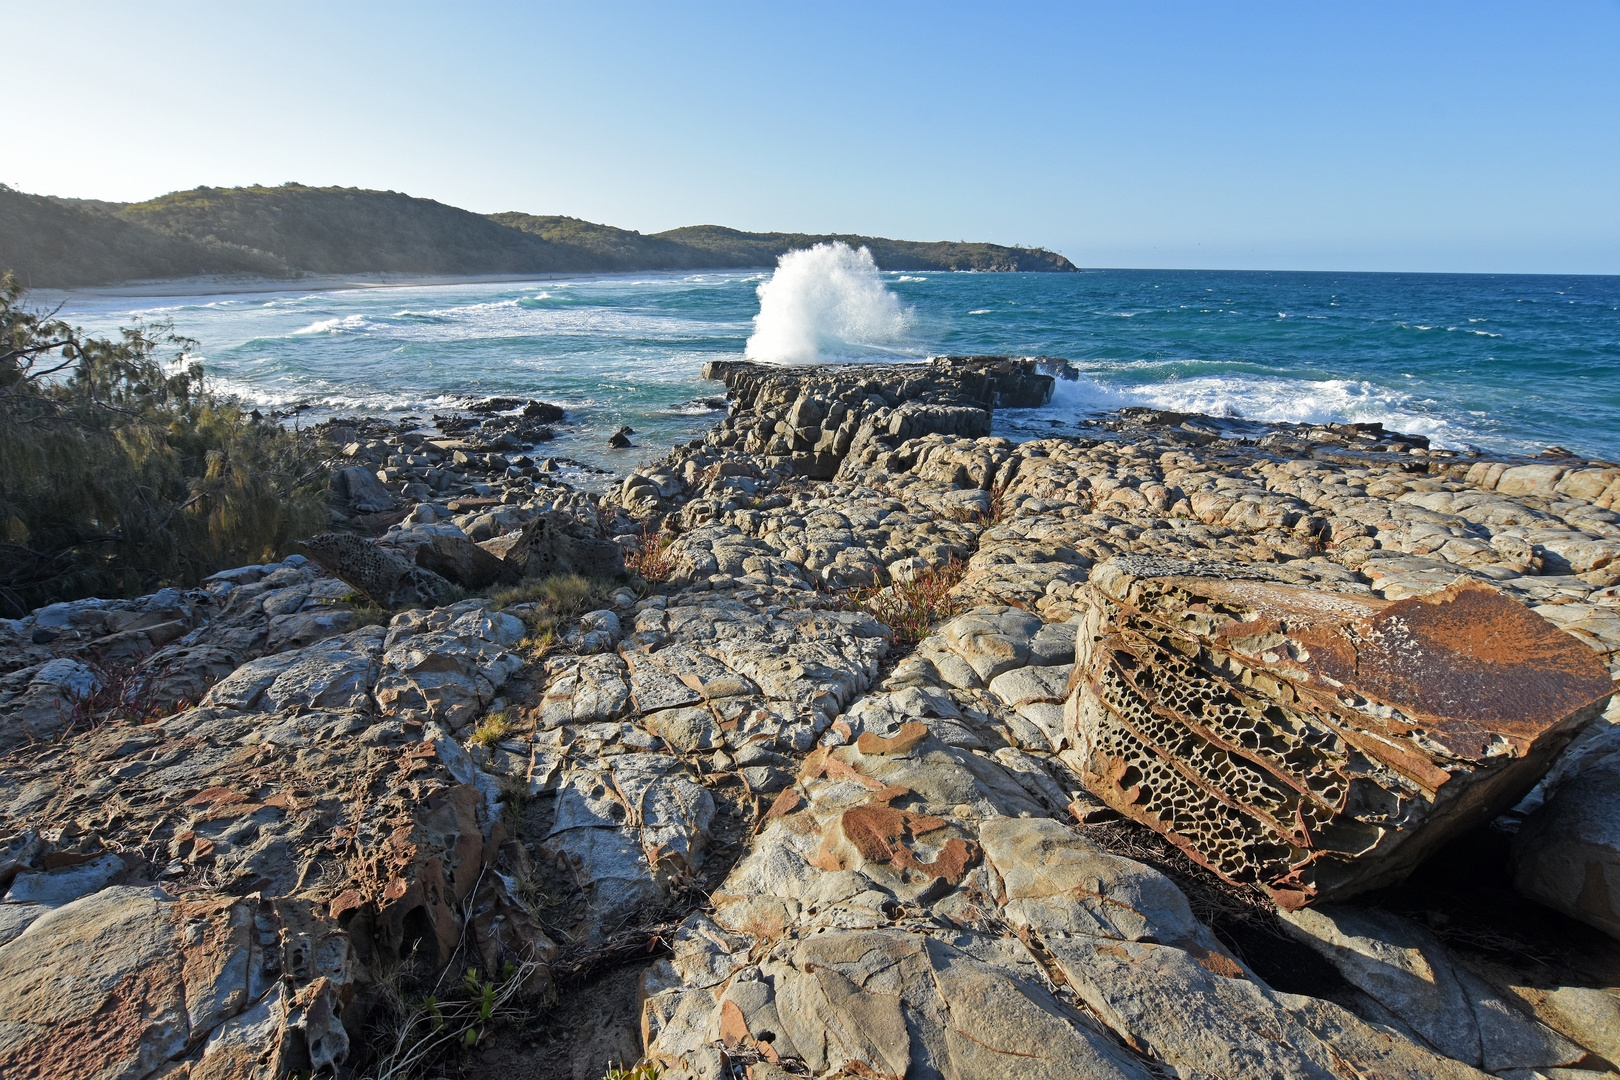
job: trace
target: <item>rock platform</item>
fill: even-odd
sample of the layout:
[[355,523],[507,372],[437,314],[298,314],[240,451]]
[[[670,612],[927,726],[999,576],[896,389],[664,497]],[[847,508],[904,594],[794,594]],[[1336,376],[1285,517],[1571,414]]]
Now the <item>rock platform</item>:
[[[58,603],[0,628],[0,1076],[194,1077],[378,1076],[435,1026],[401,1022],[431,992],[462,1051],[434,1050],[429,1075],[578,1077],[645,1059],[670,1080],[805,1077],[1426,1077],[1597,1080],[1620,1060],[1620,846],[1612,816],[1620,775],[1612,681],[1620,667],[1620,467],[1568,458],[1499,460],[1447,451],[1373,426],[1289,426],[1136,410],[1100,419],[1082,435],[1016,443],[989,435],[991,410],[1044,402],[1056,363],[956,357],[920,366],[792,370],[720,366],[732,409],[718,429],[594,497],[530,463],[483,473],[487,493],[458,491],[478,461],[368,459],[398,432],[353,428],[355,451],[332,457],[334,525],[369,535],[380,559],[289,557],[135,599]],[[1499,853],[1501,890],[1413,906],[1400,885],[1467,841]],[[535,602],[500,591],[568,569],[604,575],[594,608],[539,643]],[[458,1024],[467,968],[507,1022]],[[653,578],[610,579],[622,552]],[[424,598],[451,573],[488,580]]]

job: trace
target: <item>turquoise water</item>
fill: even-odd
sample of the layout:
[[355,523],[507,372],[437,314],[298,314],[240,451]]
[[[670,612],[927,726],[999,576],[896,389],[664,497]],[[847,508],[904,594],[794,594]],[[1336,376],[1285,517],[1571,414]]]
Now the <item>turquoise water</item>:
[[[1533,453],[1552,443],[1590,455],[1620,460],[1620,277],[1587,277],[1098,270],[1076,275],[881,273],[877,280],[898,299],[901,320],[879,344],[820,335],[828,358],[917,358],[946,352],[1065,356],[1086,373],[1047,409],[998,419],[1007,431],[1060,429],[1080,416],[1135,403],[1261,419],[1379,421],[1447,446]],[[136,317],[167,321],[200,343],[199,354],[219,386],[259,405],[284,409],[303,404],[303,419],[359,413],[426,416],[472,396],[538,397],[567,407],[574,421],[547,450],[623,469],[705,431],[719,415],[691,401],[723,392],[698,376],[703,360],[741,357],[769,271],[589,277],[534,282],[156,298],[69,298],[63,314],[89,328],[108,331]],[[631,450],[606,450],[606,435],[623,423],[639,432]]]

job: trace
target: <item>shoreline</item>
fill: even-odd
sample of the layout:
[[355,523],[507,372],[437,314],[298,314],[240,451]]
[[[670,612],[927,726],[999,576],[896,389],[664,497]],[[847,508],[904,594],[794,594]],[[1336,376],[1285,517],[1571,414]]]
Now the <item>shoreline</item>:
[[300,291],[333,291],[487,284],[518,282],[592,279],[647,274],[694,273],[719,273],[761,269],[756,267],[718,267],[701,269],[675,270],[664,269],[592,272],[467,275],[433,275],[372,273],[339,275],[314,275],[298,278],[280,278],[194,277],[68,288],[38,288],[28,290],[33,295],[48,295],[54,297],[160,297],[222,295]]

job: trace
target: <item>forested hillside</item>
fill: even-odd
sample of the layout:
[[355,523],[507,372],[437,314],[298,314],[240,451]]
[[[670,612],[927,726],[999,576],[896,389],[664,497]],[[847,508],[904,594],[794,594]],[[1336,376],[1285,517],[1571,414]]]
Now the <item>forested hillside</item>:
[[0,185],[0,270],[12,269],[28,288],[57,288],[204,275],[252,275],[280,278],[314,275],[378,273],[444,275],[571,273],[766,266],[786,251],[833,239],[869,247],[880,268],[899,270],[1073,271],[1070,261],[1046,250],[973,243],[922,243],[861,236],[742,232],[717,226],[695,226],[649,235],[568,217],[507,213],[483,215],[396,192],[286,184],[277,187],[199,188],[132,205],[26,194]]

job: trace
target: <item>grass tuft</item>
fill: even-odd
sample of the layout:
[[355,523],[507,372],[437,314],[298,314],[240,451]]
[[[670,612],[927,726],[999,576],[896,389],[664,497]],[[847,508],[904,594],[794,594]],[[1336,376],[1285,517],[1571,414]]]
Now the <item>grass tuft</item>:
[[517,724],[513,722],[507,712],[501,711],[487,714],[478,724],[469,739],[472,744],[486,747],[490,747],[518,730]]
[[642,1063],[628,1069],[609,1067],[602,1080],[657,1080],[660,1075],[659,1069],[655,1065],[648,1063]]

